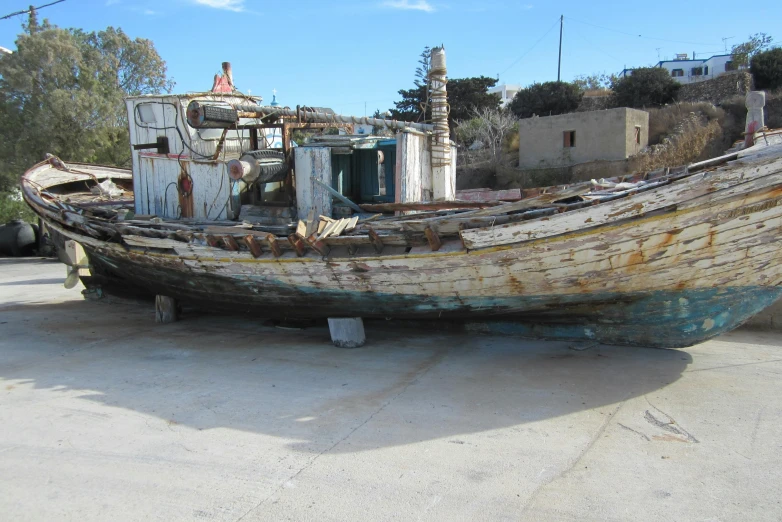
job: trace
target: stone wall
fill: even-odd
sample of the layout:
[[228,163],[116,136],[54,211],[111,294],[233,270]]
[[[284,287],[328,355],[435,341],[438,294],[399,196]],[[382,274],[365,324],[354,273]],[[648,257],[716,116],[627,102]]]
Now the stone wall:
[[724,74],[715,78],[695,83],[682,85],[677,98],[679,102],[696,102],[701,101],[710,102],[716,105],[728,99],[737,95],[744,95],[752,89],[752,77],[747,71],[739,71]]

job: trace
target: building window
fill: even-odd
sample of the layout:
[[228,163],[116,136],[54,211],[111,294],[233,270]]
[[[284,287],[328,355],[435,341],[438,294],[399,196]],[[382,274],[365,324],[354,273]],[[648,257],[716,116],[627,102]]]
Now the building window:
[[732,71],[737,69],[737,67],[735,66],[733,61],[727,61],[725,64],[725,71]]
[[570,148],[575,147],[576,139],[576,130],[570,130],[568,131],[564,131],[563,136],[563,148]]
[[684,73],[683,69],[673,69],[671,72],[671,76],[674,77],[683,77]]
[[691,75],[694,76],[699,76],[703,75],[703,68],[701,67],[693,67],[691,70]]
[[635,142],[636,144],[640,144],[641,142],[641,127],[639,126],[635,126],[634,133],[635,131]]
[[709,68],[710,67],[706,66],[704,68],[704,75],[708,75],[709,73]]

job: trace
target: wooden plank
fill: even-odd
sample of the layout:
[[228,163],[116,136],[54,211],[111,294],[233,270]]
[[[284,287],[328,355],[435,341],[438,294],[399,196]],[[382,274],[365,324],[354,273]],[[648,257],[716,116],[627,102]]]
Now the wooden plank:
[[497,201],[490,202],[476,201],[432,201],[430,202],[392,203],[370,204],[364,204],[360,205],[362,209],[368,212],[381,212],[412,211],[444,210],[451,209],[462,209],[496,207],[503,204]]
[[317,231],[318,223],[319,220],[315,220],[315,213],[313,208],[309,214],[307,220],[307,224],[305,232],[304,237],[308,237],[312,234]]
[[591,183],[584,183],[569,188],[554,192],[541,194],[537,196],[512,203],[506,203],[499,206],[475,211],[470,213],[470,217],[475,217],[492,215],[496,215],[541,207],[546,206],[555,201],[585,194],[591,191],[592,187]]
[[359,218],[358,216],[353,216],[349,221],[345,229],[346,232],[349,232],[355,229],[357,225]]
[[456,193],[457,199],[463,201],[480,201],[484,202],[499,201],[517,201],[522,199],[521,189],[516,189],[493,191],[489,191],[488,189],[484,191],[460,191]]
[[219,239],[215,236],[210,234],[206,234],[204,237],[205,240],[208,245],[213,248],[220,248],[220,244]]
[[295,233],[302,237],[306,237],[307,235],[307,224],[304,220],[299,220],[297,226]]
[[172,239],[154,238],[132,235],[122,235],[122,241],[128,245],[136,247],[168,249],[177,248],[187,245],[187,243],[178,241]]
[[321,240],[327,237],[332,234],[332,233],[337,227],[339,223],[339,221],[333,221],[327,225],[323,231],[318,237],[318,240]]
[[250,234],[244,236],[243,241],[253,256],[253,257],[257,258],[263,255],[263,251],[259,243],[254,235]]
[[325,229],[332,221],[319,220],[318,225],[316,233],[317,231],[317,234],[321,234]]
[[344,218],[339,220],[336,226],[330,235],[336,236],[340,236],[346,228],[351,220],[350,218]]
[[778,183],[782,175],[762,176],[763,171],[770,173],[779,171],[779,164],[770,164],[757,168],[760,177],[750,182],[742,182],[744,176],[741,169],[726,170],[720,173],[712,172],[708,177],[700,176],[691,176],[671,185],[663,186],[625,198],[554,216],[543,228],[536,222],[517,223],[482,229],[465,230],[460,233],[466,247],[472,249],[510,244],[568,233],[621,220],[630,219],[652,212],[676,206],[683,206],[703,203],[699,198],[715,199],[721,197],[731,197],[749,190],[755,190]]

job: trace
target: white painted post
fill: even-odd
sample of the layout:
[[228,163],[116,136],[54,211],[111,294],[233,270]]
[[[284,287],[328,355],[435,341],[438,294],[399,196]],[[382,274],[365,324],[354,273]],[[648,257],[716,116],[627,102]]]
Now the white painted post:
[[298,219],[306,219],[312,210],[315,216],[323,215],[331,217],[332,212],[332,196],[326,189],[312,180],[316,179],[330,186],[332,182],[331,152],[329,147],[296,147],[294,154],[295,163],[294,165]]
[[428,138],[424,134],[414,131],[404,131],[397,134],[397,153],[396,186],[395,201],[402,203],[428,201],[432,200],[432,180],[431,151],[428,145]]
[[329,329],[332,341],[335,346],[345,348],[356,348],[364,345],[366,340],[362,318],[328,318]]
[[[765,105],[765,91],[750,91],[746,97],[745,105],[748,111],[747,113],[745,131],[747,133],[760,131],[765,126],[763,109]],[[752,125],[754,121],[754,126]]]

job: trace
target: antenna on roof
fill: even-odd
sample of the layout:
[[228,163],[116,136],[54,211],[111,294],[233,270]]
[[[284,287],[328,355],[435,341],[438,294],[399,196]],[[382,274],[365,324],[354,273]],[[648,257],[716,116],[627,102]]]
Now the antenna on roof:
[[657,52],[658,57],[658,61],[660,61],[660,52],[661,48],[659,47],[657,48],[655,48]]
[[733,37],[724,37],[720,39],[723,41],[724,47],[724,51],[727,52],[727,40],[729,40],[733,38],[735,38],[735,36],[731,36]]

